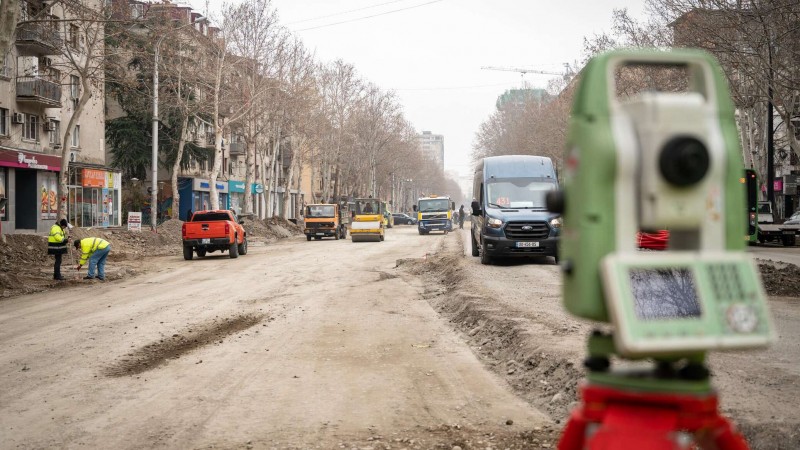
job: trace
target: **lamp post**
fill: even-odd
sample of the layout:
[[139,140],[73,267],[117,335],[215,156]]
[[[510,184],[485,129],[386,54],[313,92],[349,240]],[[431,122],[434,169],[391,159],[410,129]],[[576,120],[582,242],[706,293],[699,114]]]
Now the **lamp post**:
[[[151,201],[151,230],[157,232],[157,222],[156,213],[152,208],[157,207],[158,195],[158,177],[157,173],[158,169],[158,154],[159,150],[158,143],[159,132],[158,128],[159,116],[158,102],[159,86],[159,60],[160,46],[163,41],[170,33],[164,32],[158,39],[154,48],[153,96],[152,142],[152,168]],[[171,31],[178,31],[187,27],[206,21],[206,18],[201,18],[195,21],[190,22],[174,29]]]

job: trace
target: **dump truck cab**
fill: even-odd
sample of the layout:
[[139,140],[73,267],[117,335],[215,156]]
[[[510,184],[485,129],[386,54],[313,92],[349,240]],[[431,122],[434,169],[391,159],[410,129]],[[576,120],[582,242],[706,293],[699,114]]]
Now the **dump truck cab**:
[[445,196],[430,195],[426,197],[419,198],[413,208],[417,215],[417,221],[418,231],[420,235],[427,234],[433,231],[441,231],[446,234],[453,229],[453,211],[455,208],[455,204],[449,197]]
[[335,204],[310,204],[305,207],[304,212],[304,232],[309,242],[312,238],[319,240],[325,237],[332,237],[337,240],[346,238],[347,229],[345,224],[343,223],[339,206]]
[[385,235],[386,223],[384,219],[384,214],[385,208],[380,200],[371,198],[365,198],[361,199],[355,199],[352,212],[352,220],[350,230],[351,238],[353,242],[362,241],[384,241]]

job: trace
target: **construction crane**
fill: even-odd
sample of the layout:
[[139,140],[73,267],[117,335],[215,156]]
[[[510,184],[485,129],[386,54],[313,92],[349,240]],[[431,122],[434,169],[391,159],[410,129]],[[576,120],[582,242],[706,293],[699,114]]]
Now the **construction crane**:
[[565,80],[569,80],[573,74],[571,69],[569,63],[564,63],[565,68],[565,72],[559,72],[547,71],[532,69],[519,68],[507,67],[485,66],[481,67],[481,69],[486,70],[495,70],[502,71],[519,72],[524,79],[524,75],[529,73],[536,74],[550,75],[561,76]]

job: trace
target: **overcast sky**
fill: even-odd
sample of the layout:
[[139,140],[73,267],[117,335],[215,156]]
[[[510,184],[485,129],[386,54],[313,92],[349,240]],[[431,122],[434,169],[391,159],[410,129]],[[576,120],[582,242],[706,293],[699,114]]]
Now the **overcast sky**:
[[[470,156],[475,133],[494,110],[497,97],[506,89],[520,87],[522,78],[517,72],[481,70],[481,66],[495,66],[563,72],[565,63],[581,59],[583,37],[609,29],[613,8],[627,8],[637,19],[643,15],[643,0],[292,0],[271,0],[284,26],[296,33],[321,62],[341,59],[354,65],[361,76],[386,90],[395,90],[407,118],[419,132],[424,130],[445,136],[445,169],[465,174],[472,172]],[[535,87],[545,87],[550,76],[527,74],[524,79]],[[195,0],[190,2],[199,12],[204,10],[205,0]]]

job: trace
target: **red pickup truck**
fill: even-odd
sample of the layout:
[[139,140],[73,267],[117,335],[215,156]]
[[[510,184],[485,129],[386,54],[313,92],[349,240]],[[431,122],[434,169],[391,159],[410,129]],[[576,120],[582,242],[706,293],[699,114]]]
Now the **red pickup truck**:
[[231,259],[247,253],[247,242],[246,233],[243,227],[243,221],[238,221],[234,213],[228,210],[208,210],[195,212],[190,219],[182,225],[183,256],[185,260],[191,260],[195,251],[199,257],[204,257],[207,252],[221,251],[220,252],[228,251]]

